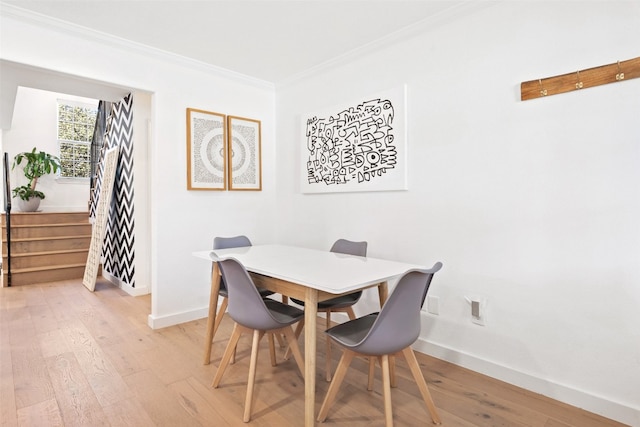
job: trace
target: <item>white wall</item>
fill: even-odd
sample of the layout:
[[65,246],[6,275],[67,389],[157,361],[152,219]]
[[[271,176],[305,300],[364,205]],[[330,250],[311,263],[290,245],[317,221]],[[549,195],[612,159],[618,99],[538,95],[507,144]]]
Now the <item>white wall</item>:
[[[57,106],[58,100],[77,102],[97,106],[96,100],[30,88],[20,87],[17,92],[11,129],[4,131],[3,146],[3,151],[9,153],[10,167],[13,163],[13,157],[21,152],[30,151],[35,147],[39,151],[43,151],[59,156],[59,148],[57,140]],[[40,209],[44,211],[67,210],[87,210],[89,197],[89,180],[59,179],[53,174],[49,174],[38,179],[37,189],[45,194],[45,199],[41,201]],[[28,180],[24,176],[20,165],[11,171],[11,188],[27,184]]]
[[[4,59],[107,82],[152,94],[149,158],[149,241],[153,297],[150,324],[157,327],[207,315],[209,265],[191,256],[192,251],[210,247],[213,235],[248,234],[256,244],[277,241],[326,249],[338,237],[369,240],[370,255],[427,264],[440,260],[446,265],[433,282],[432,294],[440,297],[440,316],[424,315],[421,350],[640,427],[640,332],[638,255],[640,251],[639,125],[640,79],[527,102],[519,102],[519,82],[636,57],[640,14],[638,2],[605,2],[501,3],[454,21],[432,22],[411,39],[338,64],[279,89],[217,70],[158,55],[49,23],[17,17],[4,8],[0,24],[0,55]],[[406,83],[408,87],[409,192],[303,195],[299,193],[300,114]],[[199,192],[186,190],[185,108],[190,107],[262,119],[263,192]],[[487,326],[471,324],[466,296],[481,295],[488,299]],[[357,310],[361,314],[376,306],[369,294]]]
[[[338,237],[369,240],[369,255],[431,265],[435,260],[445,263],[429,291],[440,299],[440,316],[424,314],[421,350],[622,421],[640,427],[640,199],[640,79],[524,102],[520,102],[519,83],[637,57],[640,37],[640,2],[504,2],[454,20],[428,22],[424,30],[397,44],[326,67],[277,89],[278,203],[281,208],[278,235],[282,242],[326,249]],[[320,110],[406,83],[408,88],[408,145],[409,191],[368,193],[306,195],[300,193],[300,153],[303,140],[299,114]],[[471,324],[468,296],[481,296],[488,300],[486,327]],[[361,314],[376,308],[372,294],[356,310]]]
[[[151,283],[138,283],[152,288],[152,312],[149,317],[150,326],[157,327],[206,316],[208,303],[210,264],[192,256],[191,252],[210,248],[215,235],[247,234],[257,244],[276,240],[276,228],[263,225],[275,223],[275,101],[273,85],[168,55],[151,52],[118,40],[107,40],[103,36],[52,21],[17,13],[4,5],[0,22],[0,54],[2,59],[97,81],[151,94],[150,141],[148,162],[135,165],[134,175],[146,174],[152,179],[147,197],[151,216],[139,226],[148,227],[146,244],[150,252]],[[262,121],[263,190],[259,192],[215,192],[186,190],[186,111],[188,107],[258,119]]]

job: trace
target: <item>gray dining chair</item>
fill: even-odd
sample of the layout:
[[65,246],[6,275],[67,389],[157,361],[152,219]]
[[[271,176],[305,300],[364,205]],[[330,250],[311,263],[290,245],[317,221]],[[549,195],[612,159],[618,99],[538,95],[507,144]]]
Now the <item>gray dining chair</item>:
[[230,258],[223,260],[217,260],[221,272],[227,286],[228,298],[228,314],[235,322],[232,334],[212,383],[212,387],[217,388],[228,365],[235,351],[236,346],[241,335],[248,332],[253,336],[248,380],[243,419],[244,423],[250,421],[259,345],[260,340],[265,334],[269,334],[271,365],[276,366],[273,336],[277,334],[284,334],[291,348],[300,373],[304,377],[304,362],[291,325],[297,322],[304,317],[304,311],[292,306],[270,299],[264,299],[243,265],[235,259]]
[[[243,247],[252,246],[250,239],[244,235],[238,235],[240,236],[226,237],[215,237],[213,243],[213,249],[225,249]],[[224,278],[220,277],[219,295],[222,299],[220,307],[217,311],[217,314],[214,323],[214,327],[211,342],[208,344],[210,349],[213,344],[213,340],[220,325],[223,317],[227,309],[228,303],[228,293],[226,284]],[[273,292],[259,287],[259,291],[262,297],[265,298],[273,294]]]
[[417,384],[434,424],[441,424],[440,419],[411,346],[418,338],[421,328],[421,309],[434,274],[441,269],[443,263],[437,262],[431,269],[411,271],[402,276],[394,290],[379,313],[370,314],[341,324],[327,330],[326,334],[336,343],[344,349],[343,353],[316,420],[321,422],[325,420],[351,362],[356,355],[378,358],[382,369],[385,422],[387,427],[393,426],[391,398],[390,357],[400,353],[404,357]]
[[[340,312],[346,312],[350,320],[356,319],[353,307],[360,299],[362,295],[362,291],[358,291],[346,295],[342,295],[328,300],[322,301],[317,304],[317,311],[325,313],[326,319],[326,328],[331,328],[331,313]],[[367,241],[357,242],[339,238],[331,247],[330,252],[366,257],[367,251]],[[328,336],[326,339],[326,364],[325,375],[326,381],[331,381],[332,371],[331,341]],[[299,337],[304,326],[304,319],[296,327],[295,335]],[[304,306],[304,301],[292,298],[290,299],[297,304]],[[287,351],[285,358],[289,356]]]
[[[244,235],[229,237],[214,237],[213,249],[227,249],[232,248],[252,246],[250,239]],[[219,294],[223,299],[219,310],[216,317],[214,329],[214,337],[228,305],[228,293],[226,283],[223,277],[221,277]],[[258,288],[262,297],[266,297],[272,295],[274,292],[268,290],[263,288]]]

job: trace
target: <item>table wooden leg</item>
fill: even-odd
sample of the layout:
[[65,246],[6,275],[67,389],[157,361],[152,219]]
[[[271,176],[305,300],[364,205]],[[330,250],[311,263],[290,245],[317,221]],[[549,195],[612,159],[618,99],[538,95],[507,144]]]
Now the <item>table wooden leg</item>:
[[318,291],[307,287],[305,297],[305,326],[306,324],[305,338],[305,426],[310,427],[315,425],[315,403],[316,359],[316,331]]
[[[379,301],[381,310],[388,297],[388,285],[386,281],[382,282],[378,285]],[[395,373],[395,357],[390,355],[389,359],[390,381],[390,386],[394,388],[397,386],[396,378]]]
[[213,263],[211,279],[211,290],[209,306],[209,312],[207,322],[207,329],[205,339],[204,364],[207,365],[210,363],[211,351],[215,325],[215,320],[217,313],[217,307],[220,285],[220,271],[217,263]]
[[380,307],[382,308],[388,297],[388,285],[386,281],[378,284],[378,288]]

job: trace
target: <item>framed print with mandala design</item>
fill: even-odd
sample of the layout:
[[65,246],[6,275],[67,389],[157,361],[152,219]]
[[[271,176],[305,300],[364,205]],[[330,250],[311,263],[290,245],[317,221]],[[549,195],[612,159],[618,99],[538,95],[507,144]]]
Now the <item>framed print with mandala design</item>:
[[187,190],[226,190],[226,159],[227,155],[225,115],[217,113],[188,108],[187,113]]
[[234,116],[227,116],[228,142],[228,168],[229,190],[248,190],[261,191],[261,122],[257,120]]

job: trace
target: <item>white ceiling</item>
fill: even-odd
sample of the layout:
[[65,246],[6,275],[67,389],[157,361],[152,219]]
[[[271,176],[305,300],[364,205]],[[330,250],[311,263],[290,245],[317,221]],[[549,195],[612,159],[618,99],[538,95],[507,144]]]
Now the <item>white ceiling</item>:
[[356,50],[396,37],[419,25],[426,25],[444,15],[451,14],[470,0],[293,0],[283,1],[261,0],[201,0],[197,1],[159,0],[154,1],[142,0],[58,0],[54,1],[6,0],[3,3],[155,48],[197,60],[269,82],[278,83]]

